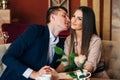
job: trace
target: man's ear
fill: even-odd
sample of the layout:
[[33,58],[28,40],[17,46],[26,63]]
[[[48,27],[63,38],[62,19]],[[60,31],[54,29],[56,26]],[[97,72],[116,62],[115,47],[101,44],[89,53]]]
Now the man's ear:
[[50,18],[51,21],[55,19],[55,15],[53,13],[52,15],[51,13]]

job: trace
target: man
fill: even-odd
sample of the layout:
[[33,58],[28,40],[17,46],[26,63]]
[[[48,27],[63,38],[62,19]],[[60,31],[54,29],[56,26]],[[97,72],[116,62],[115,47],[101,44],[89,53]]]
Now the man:
[[49,73],[49,72],[54,69],[52,68],[56,69],[59,64],[60,63],[55,61],[59,58],[61,58],[62,57],[54,53],[54,51],[53,47],[56,45],[60,47],[63,47],[63,42],[60,41],[58,36],[60,32],[68,29],[68,26],[70,21],[67,15],[67,10],[63,7],[58,7],[54,6],[56,7],[51,7],[47,12],[46,19],[47,25],[46,27],[41,25],[36,25],[34,24],[29,26],[27,30],[18,38],[13,42],[6,53],[3,57],[2,59],[3,63],[7,66],[6,70],[5,70],[0,79],[1,80],[30,80],[35,79],[45,73]]

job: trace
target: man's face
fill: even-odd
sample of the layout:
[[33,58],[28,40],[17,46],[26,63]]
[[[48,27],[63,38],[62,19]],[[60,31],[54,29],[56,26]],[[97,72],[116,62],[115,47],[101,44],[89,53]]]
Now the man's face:
[[54,20],[55,18],[54,23],[56,27],[57,25],[58,29],[61,29],[63,31],[68,29],[70,22],[70,20],[67,13],[63,10],[61,9],[59,9],[56,14]]

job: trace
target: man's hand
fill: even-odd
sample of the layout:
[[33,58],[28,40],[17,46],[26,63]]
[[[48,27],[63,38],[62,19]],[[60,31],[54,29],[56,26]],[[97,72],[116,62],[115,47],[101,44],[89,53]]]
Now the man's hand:
[[30,74],[30,78],[33,79],[35,79],[43,74],[51,74],[52,69],[51,71],[52,68],[49,66],[45,66],[43,67],[38,71],[34,71]]

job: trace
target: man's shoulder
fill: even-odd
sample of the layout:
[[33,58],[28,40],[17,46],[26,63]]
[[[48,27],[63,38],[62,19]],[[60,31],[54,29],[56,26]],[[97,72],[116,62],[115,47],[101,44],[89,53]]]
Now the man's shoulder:
[[31,24],[27,27],[34,28],[46,28],[48,26],[44,26],[39,24]]
[[38,24],[30,24],[26,30],[27,31],[35,32],[39,32],[44,31],[49,29],[47,28],[49,27]]
[[[47,27],[40,25],[36,24],[32,24],[28,26],[28,27],[24,32],[23,34],[22,32],[21,39],[23,39],[26,43],[30,44],[34,41],[38,39],[37,38],[41,38],[42,36],[40,35],[44,35],[44,36],[48,33],[47,28]],[[40,36],[41,37],[39,37],[39,36]]]

